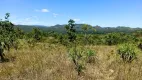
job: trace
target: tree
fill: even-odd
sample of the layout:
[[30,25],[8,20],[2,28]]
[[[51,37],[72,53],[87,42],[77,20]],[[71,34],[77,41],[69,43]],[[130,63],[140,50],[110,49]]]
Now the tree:
[[87,31],[90,29],[93,29],[91,25],[85,24],[82,26],[82,28],[84,32],[84,40],[86,46],[88,43]]
[[74,42],[76,39],[76,32],[75,34],[76,30],[74,29],[75,25],[75,21],[71,19],[68,21],[68,25],[65,26],[65,28],[67,32],[69,41],[72,42]]
[[15,30],[15,36],[18,38],[22,39],[24,35],[24,32],[18,27],[16,27]]
[[0,33],[1,39],[0,37],[0,42],[4,42],[7,49],[10,50],[10,48],[15,40],[16,40],[14,32],[14,24],[9,21],[10,13],[6,13],[5,20],[3,21],[2,19],[0,22]]
[[75,69],[78,73],[79,76],[80,74],[84,68],[83,63],[82,65],[82,60],[83,56],[81,55],[82,53],[82,49],[78,49],[76,43],[76,29],[74,28],[75,26],[75,21],[71,19],[68,21],[68,25],[65,26],[67,33],[69,42],[71,43],[71,46],[69,46],[70,48],[68,51],[69,54],[71,58],[73,63],[74,63],[75,67]]
[[105,37],[106,44],[109,45],[113,45],[117,44],[121,42],[121,39],[120,34],[114,33],[108,33]]
[[37,41],[40,41],[42,37],[42,33],[40,29],[38,28],[33,28],[32,33],[31,31],[32,37],[33,39]]
[[[5,20],[2,20],[1,18],[0,23],[0,55],[3,62],[5,60],[3,52],[4,52],[4,49],[7,49],[9,51],[11,46],[12,46],[14,41],[16,40],[14,32],[14,24],[9,21],[10,13],[6,13],[5,16]],[[3,45],[1,44],[4,43]]]

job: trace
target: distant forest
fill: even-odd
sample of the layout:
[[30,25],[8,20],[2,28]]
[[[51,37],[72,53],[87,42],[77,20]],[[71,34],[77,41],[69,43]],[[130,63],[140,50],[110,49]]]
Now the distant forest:
[[[110,33],[115,32],[116,32],[131,33],[137,31],[138,30],[142,30],[142,28],[132,28],[123,26],[113,27],[101,27],[97,25],[98,26],[94,26],[92,27],[96,29],[96,31],[95,32],[91,30],[87,30],[89,31],[87,33],[102,34]],[[66,25],[62,25],[48,26],[34,25],[16,25],[16,27],[18,27],[24,31],[25,32],[29,32],[34,28],[36,27],[45,32],[48,32],[53,31],[59,33],[66,33],[66,31],[64,27]],[[75,27],[78,33],[82,33],[84,31],[80,28],[84,25],[82,24],[76,24],[76,26]]]

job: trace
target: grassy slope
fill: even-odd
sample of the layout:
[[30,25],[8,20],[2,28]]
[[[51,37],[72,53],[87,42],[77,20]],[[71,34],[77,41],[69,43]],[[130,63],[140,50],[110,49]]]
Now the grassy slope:
[[116,55],[116,46],[88,46],[88,47],[97,52],[96,58],[94,62],[92,63],[88,63],[86,64],[86,68],[81,75],[82,76],[77,76],[77,73],[74,68],[74,65],[69,58],[67,54],[67,50],[66,47],[60,45],[56,45],[52,44],[53,45],[45,44],[46,43],[42,44],[43,43],[39,44],[35,47],[30,48],[26,45],[23,45],[22,48],[16,51],[17,50],[11,50],[11,52],[5,52],[7,53],[6,55],[10,60],[10,62],[4,63],[0,63],[0,80],[138,80],[142,79],[142,65],[141,54],[139,54],[138,60],[130,64],[124,64],[119,57],[119,56]]

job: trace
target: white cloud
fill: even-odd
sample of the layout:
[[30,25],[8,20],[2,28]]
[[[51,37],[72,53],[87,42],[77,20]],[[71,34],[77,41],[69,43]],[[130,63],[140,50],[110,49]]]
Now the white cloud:
[[50,11],[48,9],[44,9],[38,10],[40,9],[35,9],[36,12],[44,12],[45,13]]
[[79,19],[73,19],[74,21],[79,22],[81,20]]
[[53,13],[53,16],[56,17],[60,14]]
[[42,9],[41,12],[49,12],[49,10],[47,9]]

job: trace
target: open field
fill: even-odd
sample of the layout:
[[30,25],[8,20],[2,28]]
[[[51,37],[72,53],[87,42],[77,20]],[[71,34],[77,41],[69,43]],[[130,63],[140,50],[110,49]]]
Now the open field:
[[9,60],[10,58],[10,62],[2,63],[0,63],[0,80],[138,80],[142,79],[142,54],[137,54],[139,55],[137,59],[131,63],[127,63],[127,64],[122,61],[116,51],[118,47],[114,46],[105,46],[101,45],[97,46],[85,46],[92,50],[96,51],[96,55],[93,62],[89,63],[86,63],[85,67],[86,67],[83,71],[80,76],[78,76],[76,70],[74,69],[74,65],[72,61],[69,57],[67,52],[67,48],[61,45],[57,44],[51,44],[41,43],[39,44],[38,44],[34,47],[31,48],[25,45],[24,47],[18,50],[17,51],[13,49],[9,52],[5,52],[6,55]]

